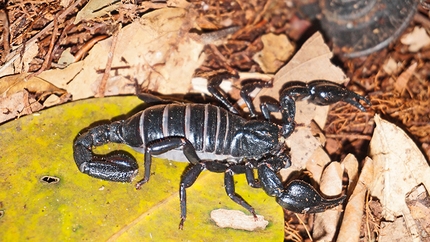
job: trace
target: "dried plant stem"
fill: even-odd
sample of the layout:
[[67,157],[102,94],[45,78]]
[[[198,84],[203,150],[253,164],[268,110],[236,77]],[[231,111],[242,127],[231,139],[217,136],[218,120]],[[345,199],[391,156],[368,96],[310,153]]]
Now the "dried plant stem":
[[119,26],[118,30],[114,33],[112,37],[112,41],[110,49],[108,55],[108,57],[105,70],[99,86],[98,93],[94,96],[99,97],[104,97],[104,94],[106,90],[107,80],[108,80],[114,55],[114,50],[115,52],[116,45],[118,38],[118,34],[122,27],[122,24],[119,24]]

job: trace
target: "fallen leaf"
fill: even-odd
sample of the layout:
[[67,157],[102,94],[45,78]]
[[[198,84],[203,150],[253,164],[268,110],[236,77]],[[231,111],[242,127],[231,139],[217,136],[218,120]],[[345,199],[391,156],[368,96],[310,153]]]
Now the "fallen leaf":
[[375,115],[376,127],[372,138],[370,142],[370,156],[374,162],[374,177],[373,182],[370,186],[370,190],[371,194],[379,199],[383,207],[382,216],[388,221],[394,221],[396,217],[403,216],[406,222],[412,240],[419,241],[419,234],[409,209],[406,204],[405,197],[412,189],[422,183],[428,191],[430,187],[430,168],[424,156],[414,142],[407,136],[403,130],[391,123],[380,118],[379,115]]
[[15,93],[21,92],[24,89],[31,93],[35,93],[38,98],[44,99],[47,95],[53,94],[62,95],[67,92],[63,89],[59,88],[52,84],[39,77],[32,76],[28,78],[29,74],[27,73],[23,73],[21,74],[11,75],[0,78],[0,95],[6,97],[7,97]]
[[[408,230],[406,226],[405,225],[405,221],[403,217],[398,217],[392,222],[384,222],[386,221],[381,222],[381,227],[379,231],[378,241],[384,242],[401,241],[412,241],[410,236],[408,236]],[[422,240],[417,239],[419,240],[412,240],[417,242]]]
[[418,187],[414,188],[412,192],[406,197],[407,204],[411,212],[412,217],[414,220],[420,232],[420,235],[423,241],[430,239],[430,209],[428,205],[430,202],[430,198],[424,186],[420,184]]
[[222,228],[229,228],[249,231],[264,230],[269,223],[269,222],[264,219],[264,216],[258,215],[256,220],[253,215],[246,215],[244,212],[236,210],[218,209],[211,211],[210,215],[212,220],[216,223],[216,225]]
[[404,35],[400,40],[402,44],[409,45],[409,48],[408,48],[410,52],[416,52],[420,50],[422,48],[430,44],[430,38],[427,33],[425,28],[416,26],[412,32]]
[[257,53],[253,56],[253,60],[259,64],[262,69],[264,73],[274,73],[290,58],[293,53],[295,48],[293,44],[289,40],[286,35],[280,34],[282,35],[276,35],[272,33],[261,36],[261,40],[263,43],[263,49]]
[[[153,91],[165,94],[180,93],[188,93],[191,89],[191,79],[196,68],[201,65],[205,57],[201,54],[204,44],[190,37],[189,31],[193,26],[195,17],[186,10],[179,8],[163,8],[144,15],[141,19],[126,26],[119,31],[116,47],[113,56],[110,75],[107,84],[105,96],[135,93],[137,84]],[[85,59],[73,64],[62,70],[51,70],[43,72],[39,76],[72,93],[74,100],[91,97],[96,94],[103,75],[112,41],[112,37],[96,43]]]
[[[0,170],[0,214],[0,223],[3,228],[0,233],[0,241],[21,241],[29,239],[36,241],[84,241],[226,241],[236,238],[247,241],[281,241],[283,237],[283,211],[273,197],[268,197],[264,190],[249,187],[243,174],[235,176],[236,191],[253,206],[259,214],[263,214],[270,225],[263,231],[252,232],[218,228],[210,218],[210,212],[217,208],[237,209],[249,214],[247,210],[231,200],[225,193],[223,174],[203,171],[193,186],[187,189],[188,216],[183,230],[179,230],[180,213],[178,192],[181,175],[189,163],[155,159],[152,165],[151,180],[137,191],[131,183],[117,183],[96,179],[79,172],[73,159],[73,141],[79,133],[90,126],[122,118],[129,116],[140,110],[141,101],[135,97],[113,97],[100,99],[91,99],[74,102],[48,109],[5,124],[0,127],[2,152],[0,156],[1,165]],[[111,144],[95,149],[96,153],[105,153],[115,150],[124,150],[135,157],[141,168],[137,179],[142,177],[143,155],[124,145],[118,144]],[[51,178],[59,178],[59,182],[49,182]]]
[[296,169],[300,170],[306,167],[308,161],[318,164],[321,171],[320,174],[325,165],[325,161],[323,165],[321,162],[326,160],[321,157],[317,156],[315,160],[310,159],[314,153],[321,145],[321,144],[312,134],[311,130],[306,127],[297,127],[295,130],[287,140],[287,146],[291,148],[290,154],[292,161],[292,167],[296,168]]
[[351,184],[348,188],[352,185],[352,194],[348,196],[348,200],[343,217],[340,229],[338,234],[337,241],[352,242],[356,242],[360,241],[360,230],[362,226],[362,218],[364,209],[365,201],[367,190],[367,185],[371,183],[373,178],[373,161],[368,157],[366,157],[364,165],[359,178],[356,176],[357,172],[356,167],[358,167],[358,162],[356,158],[352,155],[348,155],[342,163],[344,164],[348,163],[352,164],[356,164],[354,168],[349,170],[354,170],[355,175],[348,173],[350,180],[350,184]]
[[87,21],[95,18],[103,16],[110,13],[112,11],[118,9],[121,3],[120,1],[110,0],[112,1],[100,0],[90,0],[77,14],[75,19],[74,24],[77,24],[82,21],[85,20]]
[[25,90],[22,91],[6,97],[0,97],[0,102],[1,106],[0,113],[0,123],[22,116],[36,112],[42,109],[43,107],[38,101],[33,98],[29,97],[29,93]]
[[75,58],[71,53],[71,48],[66,48],[61,54],[61,56],[59,60],[58,59],[58,64],[62,65],[67,66],[75,62]]
[[25,44],[25,50],[21,56],[21,54],[16,52],[11,52],[15,54],[13,55],[15,56],[11,57],[10,63],[8,62],[1,66],[0,67],[0,75],[1,77],[18,73],[24,73],[28,72],[30,64],[39,53],[39,48],[37,43],[35,39],[34,41],[30,41]]
[[[313,231],[312,235],[314,240],[321,241],[333,241],[334,238],[337,232],[338,222],[340,218],[341,212],[341,206],[337,206],[336,208],[330,209],[323,212],[315,214],[315,218]],[[326,196],[340,196],[342,191],[342,182],[343,168],[339,162],[332,162],[325,168],[323,173],[321,177],[320,188],[321,192]]]

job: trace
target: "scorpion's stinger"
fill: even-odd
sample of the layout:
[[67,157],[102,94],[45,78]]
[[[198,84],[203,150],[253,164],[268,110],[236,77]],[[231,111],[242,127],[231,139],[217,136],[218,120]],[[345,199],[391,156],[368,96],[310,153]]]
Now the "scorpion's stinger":
[[287,186],[281,196],[277,197],[277,201],[280,205],[288,210],[298,213],[318,213],[334,207],[342,203],[346,197],[345,195],[332,199],[327,199],[323,197],[309,184],[305,182],[298,180],[294,180]]
[[77,138],[74,144],[74,157],[76,164],[81,172],[82,172],[96,178],[118,182],[131,182],[131,181],[137,173],[138,169],[138,164],[133,158],[127,155],[123,154],[96,155],[92,153],[92,146],[100,146],[112,142],[122,143],[121,142],[117,132],[120,123],[118,122],[110,125],[102,125],[91,129]]

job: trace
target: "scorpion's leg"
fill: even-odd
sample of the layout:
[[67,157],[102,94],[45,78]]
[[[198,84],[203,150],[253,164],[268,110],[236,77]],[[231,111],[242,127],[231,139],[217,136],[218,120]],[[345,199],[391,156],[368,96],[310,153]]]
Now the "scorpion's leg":
[[186,219],[186,188],[190,187],[196,180],[200,174],[205,168],[205,164],[206,163],[202,162],[193,166],[187,171],[183,174],[182,178],[181,178],[179,195],[180,197],[181,219],[179,226],[179,229],[183,229],[183,226]]
[[225,190],[227,194],[232,200],[246,209],[256,218],[255,209],[250,205],[239,195],[235,191],[235,185],[233,177],[234,174],[241,174],[246,173],[247,180],[251,187],[260,187],[259,182],[255,180],[252,172],[253,166],[249,165],[240,165],[228,164],[223,162],[215,161],[206,162],[206,169],[212,172],[220,173],[224,172],[224,176]]
[[237,194],[235,192],[233,176],[235,174],[241,174],[245,173],[247,178],[248,184],[253,187],[257,188],[261,187],[259,181],[255,180],[252,172],[253,166],[251,165],[230,165],[224,162],[218,161],[201,161],[201,162],[193,166],[187,171],[183,174],[180,184],[180,191],[179,193],[180,197],[181,217],[181,221],[179,227],[181,230],[186,219],[186,188],[192,186],[202,171],[205,169],[212,172],[221,173],[225,173],[225,189],[228,196],[234,201],[248,210],[256,218],[255,209],[250,205],[241,197]]
[[307,98],[309,102],[319,105],[329,105],[341,101],[343,101],[353,105],[362,111],[365,111],[364,106],[358,102],[363,101],[370,105],[370,101],[363,97],[335,83],[322,80],[318,80],[307,83],[299,82],[290,82],[287,87],[281,91],[280,99],[281,113],[283,117],[283,136],[285,137],[289,136],[294,129],[294,122],[296,109],[295,106],[295,101],[301,100]]
[[[245,173],[248,185],[254,188],[261,188],[261,184],[259,180],[254,178],[254,165],[251,164],[251,162],[246,162],[245,165]],[[241,173],[235,170],[234,172],[237,174],[239,174]]]
[[138,168],[137,162],[130,156],[122,154],[96,155],[92,153],[92,148],[95,146],[100,146],[112,142],[123,143],[123,138],[118,131],[122,124],[121,122],[116,122],[109,125],[101,125],[91,129],[78,137],[74,143],[73,153],[76,164],[80,171],[93,177],[105,180],[120,182],[131,182],[132,178],[137,174]]
[[266,193],[271,196],[275,196],[278,204],[290,211],[300,213],[318,213],[334,207],[342,203],[346,196],[344,195],[337,198],[327,199],[323,197],[309,184],[299,180],[295,180],[288,184],[286,188],[284,188],[282,183],[275,172],[268,163],[261,163],[258,169],[259,178]]
[[209,78],[207,87],[209,92],[227,108],[229,109],[229,111],[235,114],[240,114],[240,113],[227,98],[226,95],[223,90],[219,87],[222,82],[224,78],[229,78],[233,76],[230,74],[220,74]]
[[167,137],[155,141],[148,144],[145,149],[144,166],[145,171],[144,174],[144,178],[135,185],[138,190],[143,184],[147,183],[150,177],[150,171],[152,160],[152,155],[159,155],[168,152],[168,151],[182,147],[182,150],[186,158],[193,164],[197,164],[201,161],[197,154],[194,147],[187,138],[180,137]]
[[249,82],[242,86],[240,93],[241,96],[247,106],[249,110],[249,114],[250,118],[254,118],[257,117],[256,110],[251,98],[249,94],[257,88],[263,89],[262,88],[272,87],[273,86],[273,82],[272,81],[252,80],[253,81]]
[[281,110],[280,104],[276,102],[277,103],[271,102],[264,102],[260,104],[260,109],[263,116],[266,120],[270,121],[271,119],[271,118],[270,114],[273,112],[280,112]]

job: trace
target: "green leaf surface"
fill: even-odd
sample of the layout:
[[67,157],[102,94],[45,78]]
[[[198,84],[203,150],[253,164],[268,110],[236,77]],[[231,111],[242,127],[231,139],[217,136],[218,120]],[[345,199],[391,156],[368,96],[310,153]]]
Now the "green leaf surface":
[[[0,165],[0,241],[20,241],[24,240],[41,241],[79,241],[83,240],[94,241],[283,241],[283,215],[281,207],[261,189],[250,188],[246,183],[244,175],[235,175],[236,192],[252,205],[270,223],[264,231],[251,232],[218,228],[210,218],[210,211],[220,208],[241,210],[248,214],[246,210],[232,201],[225,193],[223,175],[204,171],[191,188],[187,189],[188,215],[183,231],[177,229],[180,219],[178,190],[181,175],[188,164],[160,159],[153,160],[151,180],[138,191],[130,183],[114,183],[93,178],[79,172],[74,162],[72,152],[73,141],[81,131],[89,127],[112,120],[122,119],[138,111],[141,101],[135,97],[114,97],[101,99],[92,99],[67,104],[43,111],[0,126]],[[117,150],[125,150],[135,157],[141,168],[137,179],[141,179],[143,159],[143,155],[124,145],[111,144],[96,149],[97,154]],[[59,182],[46,182],[41,179],[47,176],[59,178]]]

